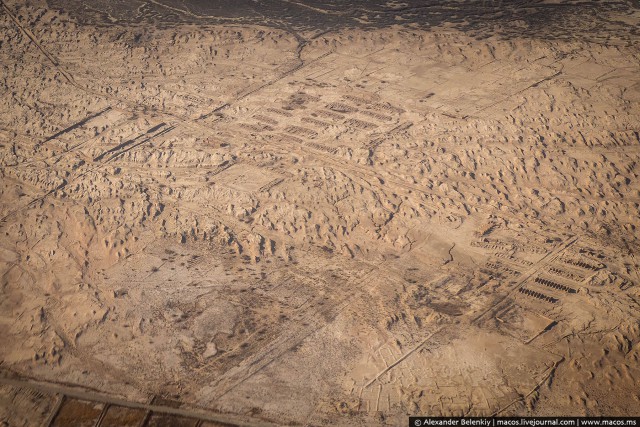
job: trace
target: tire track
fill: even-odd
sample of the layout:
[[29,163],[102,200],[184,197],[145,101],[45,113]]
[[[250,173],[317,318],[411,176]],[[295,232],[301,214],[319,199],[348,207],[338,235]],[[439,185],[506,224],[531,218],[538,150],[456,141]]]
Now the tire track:
[[[47,394],[60,395],[64,397],[81,400],[87,400],[108,405],[118,406],[133,409],[145,410],[151,412],[197,419],[201,421],[217,422],[235,426],[270,427],[278,425],[266,421],[246,416],[236,416],[213,412],[202,408],[176,408],[160,404],[135,402],[119,398],[100,392],[92,391],[85,389],[80,386],[74,387],[55,383],[36,381],[31,379],[15,378],[9,378],[11,374],[5,371],[0,378],[0,383],[8,386],[38,391]],[[49,423],[55,418],[56,413],[52,413]],[[62,405],[58,405],[54,408],[54,412],[58,411]]]
[[60,67],[59,61],[49,52],[41,45],[33,33],[27,28],[22,25],[9,8],[4,2],[5,1],[0,0],[0,4],[5,12],[9,17],[15,24],[34,44],[47,58],[53,65],[63,76],[68,82],[75,85],[73,77]]

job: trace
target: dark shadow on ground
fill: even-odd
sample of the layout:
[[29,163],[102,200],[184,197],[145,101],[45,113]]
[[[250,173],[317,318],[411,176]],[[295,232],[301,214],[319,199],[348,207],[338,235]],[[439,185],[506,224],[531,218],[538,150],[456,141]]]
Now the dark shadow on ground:
[[193,0],[48,0],[51,7],[68,11],[75,20],[88,25],[143,24],[158,26],[171,26],[183,24],[254,24],[283,29],[308,37],[314,34],[351,28],[371,29],[402,25],[408,28],[426,29],[444,25],[466,32],[479,39],[496,35],[503,38],[524,37],[547,39],[578,39],[605,44],[610,43],[621,44],[640,42],[639,0],[427,0]]

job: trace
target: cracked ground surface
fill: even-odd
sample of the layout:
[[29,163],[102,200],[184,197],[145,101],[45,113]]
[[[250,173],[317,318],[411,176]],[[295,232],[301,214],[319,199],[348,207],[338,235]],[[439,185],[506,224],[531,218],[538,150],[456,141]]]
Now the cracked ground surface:
[[0,341],[0,420],[9,425],[62,424],[71,419],[106,425],[214,424],[263,425],[403,425],[408,415],[640,415],[640,296],[639,251],[640,63],[638,2],[419,2],[350,2],[350,8],[330,1],[237,2],[155,1],[105,2],[3,1],[0,17]]

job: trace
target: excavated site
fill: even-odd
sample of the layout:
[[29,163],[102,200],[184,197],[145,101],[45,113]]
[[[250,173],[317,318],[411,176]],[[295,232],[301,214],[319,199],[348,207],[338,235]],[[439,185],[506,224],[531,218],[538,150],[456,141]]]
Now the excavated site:
[[640,3],[636,1],[486,1],[193,0],[1,0],[0,17],[0,426],[406,425],[408,415],[640,415]]

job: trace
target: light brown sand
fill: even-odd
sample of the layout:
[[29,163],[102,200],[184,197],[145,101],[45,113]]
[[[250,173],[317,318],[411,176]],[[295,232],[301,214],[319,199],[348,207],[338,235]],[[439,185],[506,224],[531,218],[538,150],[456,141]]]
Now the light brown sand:
[[[9,1],[0,18],[0,368],[4,376],[78,386],[134,402],[147,402],[154,396],[251,420],[314,425],[404,425],[407,414],[640,415],[640,281],[639,268],[640,52],[637,46],[523,38],[476,40],[452,29],[417,30],[400,27],[367,31],[349,30],[321,35],[302,46],[286,31],[247,26],[183,26],[154,30],[142,27],[84,27],[36,2]],[[11,425],[30,425],[51,411],[46,395],[16,399],[16,389],[4,385],[0,402],[0,419]]]

